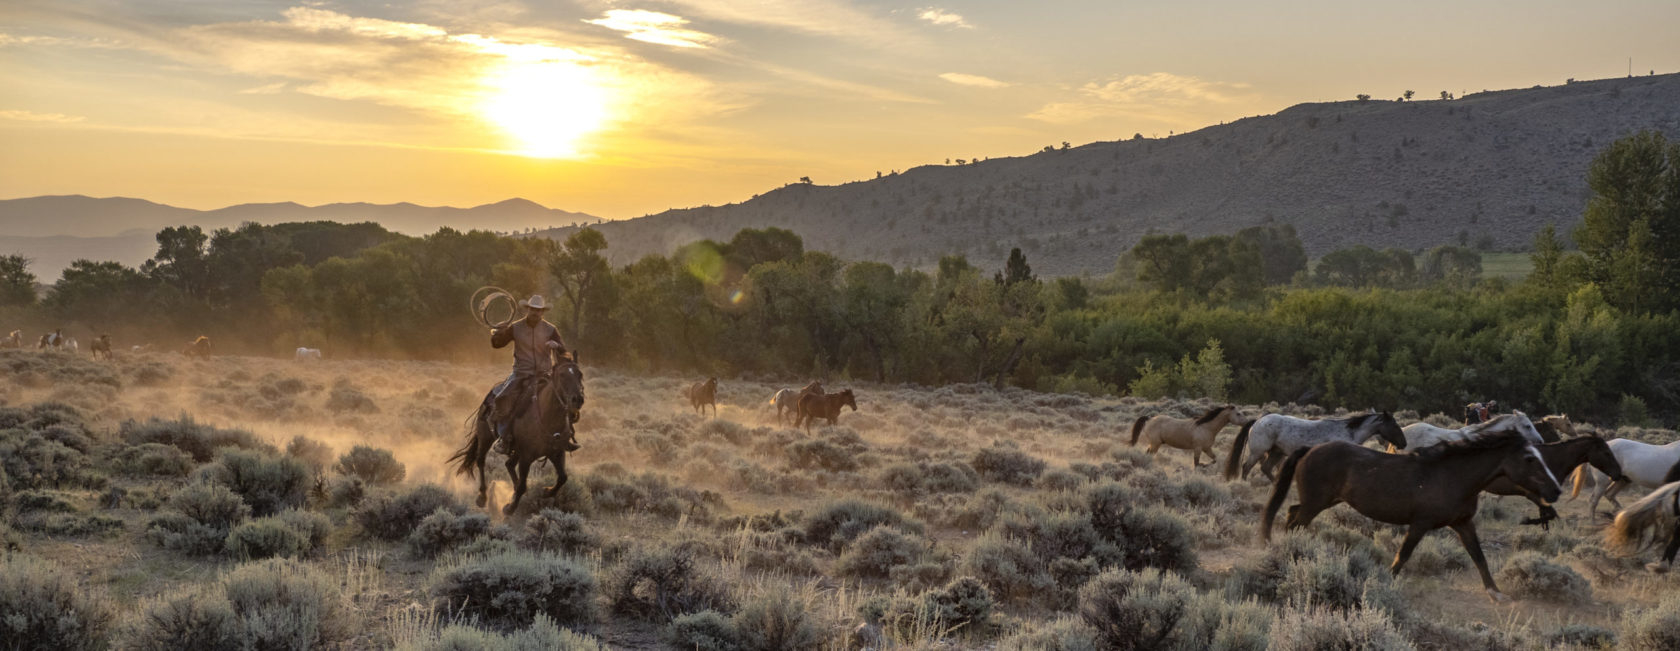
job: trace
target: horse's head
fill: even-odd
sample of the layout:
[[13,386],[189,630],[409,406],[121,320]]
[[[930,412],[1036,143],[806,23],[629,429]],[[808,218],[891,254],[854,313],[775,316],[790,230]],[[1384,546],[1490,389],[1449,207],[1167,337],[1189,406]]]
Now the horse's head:
[[1486,423],[1489,427],[1510,429],[1518,432],[1532,444],[1539,445],[1547,442],[1531,420],[1522,411],[1514,411],[1510,413],[1492,418]]
[[563,358],[554,365],[549,374],[549,387],[556,401],[569,411],[574,421],[584,405],[585,397],[583,372],[578,364],[570,359]]
[[1562,489],[1534,445],[1520,435],[1504,434],[1500,436],[1512,436],[1512,441],[1520,441],[1521,445],[1502,459],[1500,468],[1502,473],[1514,483],[1542,499],[1544,504],[1549,505],[1561,496]]
[[851,407],[854,412],[858,410],[854,395],[852,389],[847,389],[839,393],[842,398],[842,404]]
[[1586,461],[1595,468],[1602,472],[1614,482],[1628,482],[1632,481],[1626,477],[1619,462],[1605,440],[1600,437],[1588,435],[1572,440],[1584,441],[1587,446]]
[[1367,426],[1374,428],[1375,435],[1379,437],[1384,441],[1392,445],[1398,450],[1405,449],[1407,443],[1402,429],[1390,412],[1384,411],[1371,418]]
[[1549,424],[1558,432],[1569,437],[1575,437],[1579,435],[1574,427],[1572,422],[1566,414],[1548,415],[1541,420]]

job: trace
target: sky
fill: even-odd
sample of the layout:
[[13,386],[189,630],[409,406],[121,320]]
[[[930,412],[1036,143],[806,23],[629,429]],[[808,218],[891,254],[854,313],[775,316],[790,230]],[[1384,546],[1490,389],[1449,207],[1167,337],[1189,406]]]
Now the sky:
[[0,198],[58,194],[137,197],[200,210],[247,202],[367,202],[473,206],[518,197],[615,220],[689,206],[726,204],[808,177],[818,184],[837,184],[948,160],[1025,155],[1051,145],[1180,133],[1305,102],[1396,97],[1408,89],[1424,97],[1627,75],[1680,71],[1680,2],[1673,0],[1414,0],[1409,2],[1070,0],[939,0],[931,4],[843,0],[435,0],[400,2],[292,0],[0,0]]

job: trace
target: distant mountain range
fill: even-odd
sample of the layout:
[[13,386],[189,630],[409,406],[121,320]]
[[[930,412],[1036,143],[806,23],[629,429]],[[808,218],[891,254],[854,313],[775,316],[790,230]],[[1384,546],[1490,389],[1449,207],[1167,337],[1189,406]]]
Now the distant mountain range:
[[[1108,273],[1119,255],[1148,233],[1220,234],[1267,222],[1294,224],[1311,257],[1356,244],[1414,249],[1480,241],[1501,249],[1525,249],[1540,226],[1554,222],[1564,234],[1578,222],[1588,196],[1584,173],[1593,157],[1613,140],[1642,129],[1655,129],[1680,139],[1680,74],[1568,83],[1562,86],[1476,93],[1457,99],[1348,101],[1297,105],[1274,115],[1244,119],[1162,139],[1131,138],[962,165],[925,166],[877,179],[832,186],[792,184],[736,204],[675,210],[601,225],[614,260],[622,263],[699,238],[726,239],[742,228],[783,227],[802,235],[807,246],[852,259],[875,259],[899,265],[930,266],[943,254],[962,253],[978,264],[1001,267],[1011,246],[1022,246],[1036,272],[1053,274]],[[572,229],[562,228],[543,235],[564,238]]]
[[268,224],[300,221],[377,222],[390,230],[415,235],[431,233],[442,227],[515,232],[600,221],[592,215],[549,208],[521,198],[469,208],[431,207],[405,203],[391,204],[339,203],[311,207],[293,203],[245,204],[205,211],[170,206],[134,198],[96,198],[74,195],[0,200],[0,254],[20,253],[34,260],[31,269],[42,281],[51,281],[75,259],[115,260],[133,266],[148,259],[156,250],[155,233],[168,226],[195,225],[211,230],[253,222]]
[[[1654,129],[1680,140],[1680,74],[1581,82],[1419,101],[1363,100],[1301,104],[1272,115],[1248,118],[1162,139],[1132,138],[955,165],[932,165],[838,186],[791,184],[735,204],[682,209],[595,225],[608,237],[610,258],[621,264],[702,238],[726,239],[742,228],[782,227],[800,234],[808,247],[850,258],[928,267],[944,254],[959,253],[982,265],[1000,266],[1010,247],[1021,246],[1038,274],[1108,273],[1119,254],[1150,232],[1210,235],[1270,222],[1293,224],[1312,256],[1356,244],[1419,250],[1442,244],[1483,244],[1502,249],[1524,249],[1541,226],[1555,222],[1564,233],[1578,222],[1588,195],[1584,174],[1592,158],[1609,142],[1642,129]],[[516,199],[472,208],[427,207],[410,204],[249,204],[208,211],[182,209],[136,199],[69,196],[0,200],[0,253],[21,252],[36,259],[35,273],[48,281],[75,256],[141,262],[152,253],[151,234],[168,225],[195,224],[214,229],[251,221],[376,221],[395,231],[422,235],[443,226],[521,232],[561,238],[597,218]]]

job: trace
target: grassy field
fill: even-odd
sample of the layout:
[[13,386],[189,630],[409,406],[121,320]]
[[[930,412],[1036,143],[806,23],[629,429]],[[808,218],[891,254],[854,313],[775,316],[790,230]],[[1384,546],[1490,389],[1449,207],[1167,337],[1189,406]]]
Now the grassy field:
[[[480,394],[506,371],[499,367],[407,362],[328,361],[314,364],[255,358],[126,357],[108,365],[30,351],[0,353],[0,487],[8,552],[0,585],[55,585],[85,601],[77,628],[96,641],[126,648],[178,646],[188,639],[278,639],[320,648],[1095,649],[1147,638],[1154,648],[1315,649],[1340,638],[1363,648],[1590,648],[1618,636],[1625,643],[1680,618],[1680,602],[1644,617],[1680,580],[1603,551],[1581,500],[1558,505],[1565,518],[1547,532],[1517,523],[1535,508],[1518,498],[1484,497],[1478,522],[1491,564],[1514,604],[1492,604],[1456,540],[1443,531],[1429,537],[1397,580],[1385,571],[1401,533],[1337,506],[1307,532],[1260,543],[1257,518],[1270,486],[1262,477],[1226,483],[1212,466],[1190,467],[1188,453],[1169,449],[1153,457],[1125,444],[1131,421],[1142,414],[1200,415],[1212,402],[1089,398],[963,385],[929,388],[853,384],[860,408],[808,433],[779,424],[768,401],[778,384],[723,380],[716,419],[693,414],[678,389],[695,378],[630,376],[592,368],[569,481],[555,499],[529,499],[509,518],[497,508],[510,492],[496,457],[491,509],[472,508],[472,484],[444,467]],[[49,606],[0,594],[0,619]],[[1316,407],[1243,406],[1244,420],[1267,411],[1330,416]],[[1627,431],[1648,440],[1672,439],[1673,431]],[[1223,461],[1236,427],[1215,444]],[[552,468],[541,468],[533,487],[553,481]],[[45,635],[47,624],[14,635]]]
[[1524,280],[1533,268],[1530,253],[1483,252],[1482,257],[1483,277],[1490,278],[1503,278],[1514,282]]

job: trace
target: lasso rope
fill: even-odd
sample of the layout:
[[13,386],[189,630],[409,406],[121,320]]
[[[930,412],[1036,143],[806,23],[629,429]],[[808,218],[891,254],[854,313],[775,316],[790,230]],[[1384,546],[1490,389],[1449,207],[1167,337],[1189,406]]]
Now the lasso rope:
[[[469,301],[469,309],[473,317],[478,324],[486,328],[499,328],[507,326],[519,318],[518,309],[518,302],[508,291],[492,286],[484,286],[474,292]],[[497,305],[499,301],[506,301],[508,318],[497,322],[492,322],[489,315],[492,309]]]

